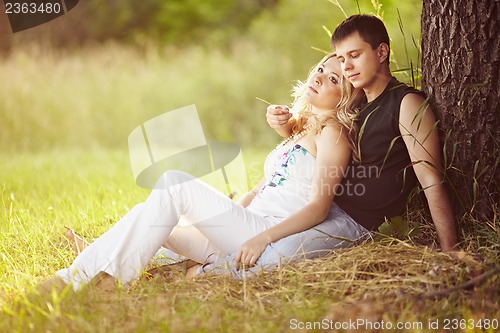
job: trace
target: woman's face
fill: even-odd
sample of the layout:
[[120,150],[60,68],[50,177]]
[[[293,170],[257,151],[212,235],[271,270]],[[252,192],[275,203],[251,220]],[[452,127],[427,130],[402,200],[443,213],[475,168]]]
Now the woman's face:
[[319,110],[330,111],[334,109],[340,101],[341,97],[341,91],[340,80],[342,73],[340,63],[335,57],[331,57],[318,67],[316,71],[309,78],[306,84],[307,88],[305,95],[305,98],[311,103],[313,107]]

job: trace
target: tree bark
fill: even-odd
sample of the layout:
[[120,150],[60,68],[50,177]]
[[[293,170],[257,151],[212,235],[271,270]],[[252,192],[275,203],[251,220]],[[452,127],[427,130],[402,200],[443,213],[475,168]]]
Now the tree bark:
[[422,20],[422,89],[430,98],[431,105],[441,121],[442,127],[449,136],[444,143],[448,182],[451,188],[454,205],[458,213],[475,212],[474,216],[491,221],[495,210],[494,206],[499,204],[499,170],[500,150],[499,146],[500,86],[499,76],[500,60],[500,0],[423,0]]
[[5,12],[5,8],[1,3],[0,6],[0,55],[5,54],[6,54],[10,51],[11,47],[11,39],[12,31],[9,23],[7,14]]

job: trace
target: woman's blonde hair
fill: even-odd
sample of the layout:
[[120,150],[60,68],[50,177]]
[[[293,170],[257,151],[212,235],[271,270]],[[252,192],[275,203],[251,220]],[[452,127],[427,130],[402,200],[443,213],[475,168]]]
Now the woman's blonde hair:
[[361,90],[355,88],[340,74],[340,82],[341,98],[339,102],[336,106],[336,111],[326,116],[319,117],[313,114],[311,110],[311,103],[304,97],[308,87],[307,83],[310,77],[315,74],[322,65],[330,59],[336,57],[336,53],[329,53],[321,59],[322,60],[311,69],[305,82],[299,81],[293,88],[292,96],[294,100],[291,106],[291,112],[295,114],[296,122],[292,129],[292,135],[299,133],[304,129],[309,120],[309,131],[315,134],[319,133],[326,125],[334,123],[340,125],[342,130],[346,130],[350,148],[352,149],[354,159],[357,160],[357,147],[355,140],[357,129],[356,121],[358,113],[357,107],[360,103],[364,96]]

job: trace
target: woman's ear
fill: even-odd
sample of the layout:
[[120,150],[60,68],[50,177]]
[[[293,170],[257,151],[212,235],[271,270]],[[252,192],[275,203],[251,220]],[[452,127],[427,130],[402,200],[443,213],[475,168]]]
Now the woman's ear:
[[378,48],[378,55],[380,62],[381,63],[385,62],[388,56],[389,52],[389,46],[385,43],[381,43]]

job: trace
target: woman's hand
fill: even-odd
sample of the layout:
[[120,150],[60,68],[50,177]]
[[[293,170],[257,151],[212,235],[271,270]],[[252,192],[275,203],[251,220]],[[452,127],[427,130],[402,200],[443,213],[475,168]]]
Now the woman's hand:
[[268,123],[270,127],[275,129],[280,128],[287,124],[292,115],[289,111],[288,107],[284,105],[270,105],[267,107],[266,118]]
[[268,123],[270,127],[276,131],[277,133],[283,137],[288,137],[291,133],[291,129],[294,123],[294,119],[292,119],[292,115],[289,110],[287,106],[283,105],[271,105],[267,107],[266,118]]
[[254,266],[259,257],[260,257],[268,245],[271,243],[264,233],[262,233],[250,239],[241,245],[236,255],[235,262],[236,267],[239,271],[242,265],[244,268],[248,268]]

